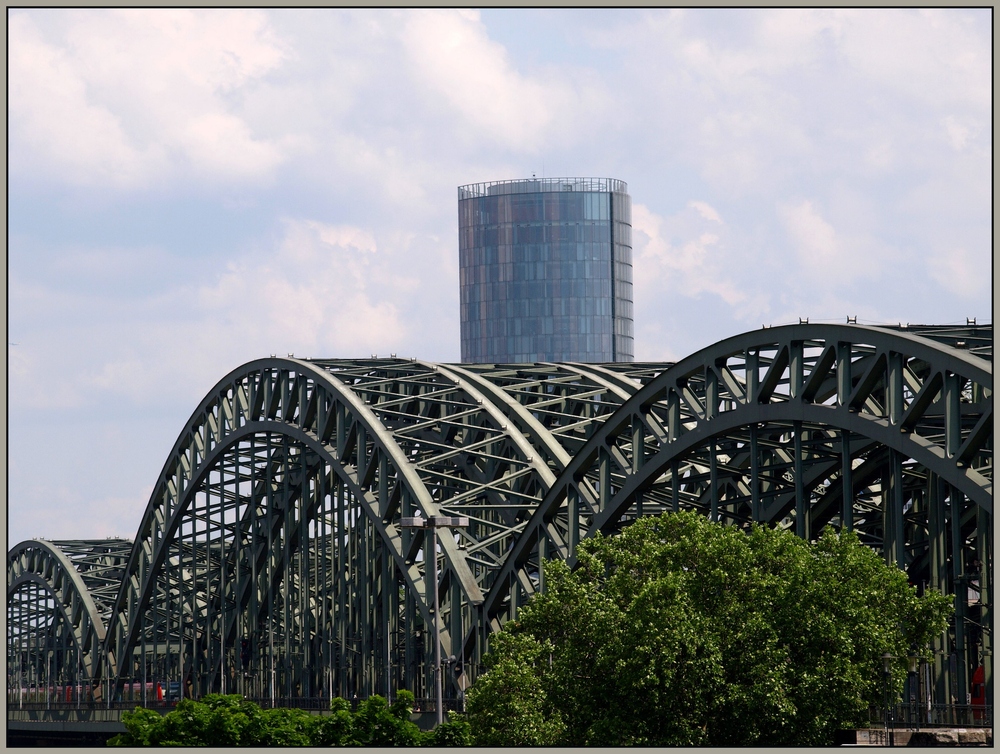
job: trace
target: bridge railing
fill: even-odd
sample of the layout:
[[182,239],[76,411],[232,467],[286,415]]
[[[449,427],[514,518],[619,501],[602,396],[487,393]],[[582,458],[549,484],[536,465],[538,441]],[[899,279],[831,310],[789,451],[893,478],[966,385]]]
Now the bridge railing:
[[85,706],[78,708],[65,705],[47,707],[43,704],[32,704],[33,709],[8,707],[7,714],[8,723],[64,722],[83,723],[120,723],[122,709],[99,707],[92,708]]
[[[18,710],[29,712],[68,710],[109,710],[119,712],[142,707],[153,710],[168,711],[178,704],[178,700],[118,700],[116,701],[36,701],[16,703],[8,703],[8,713]],[[308,710],[329,711],[331,702],[330,697],[243,697],[247,701],[253,702],[263,709],[282,708],[294,708]],[[414,712],[419,713],[436,711],[436,700],[432,698],[416,698],[414,704]],[[444,709],[448,711],[464,712],[464,699],[443,699]],[[356,708],[359,700],[349,700],[352,708]]]
[[131,710],[141,706],[150,709],[170,709],[176,706],[177,701],[161,701],[149,700],[145,702],[138,700],[126,700],[122,701],[87,701],[75,702],[53,701],[49,702],[41,701],[36,701],[17,703],[8,703],[8,713],[17,710],[31,711],[35,712],[45,710],[96,710],[107,709],[120,711],[125,710]]
[[939,727],[976,728],[993,728],[993,705],[933,705],[901,704],[888,708],[871,708],[869,721],[873,728],[912,729]]

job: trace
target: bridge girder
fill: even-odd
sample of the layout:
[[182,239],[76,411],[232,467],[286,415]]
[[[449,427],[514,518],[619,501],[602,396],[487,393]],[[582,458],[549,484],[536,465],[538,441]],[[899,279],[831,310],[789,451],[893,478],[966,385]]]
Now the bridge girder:
[[[992,478],[992,328],[879,328],[850,325],[800,325],[762,329],[721,341],[675,364],[605,364],[447,365],[400,359],[335,360],[261,359],[239,367],[221,380],[195,409],[160,472],[105,619],[102,655],[118,660],[109,670],[118,684],[154,677],[190,681],[192,693],[238,690],[250,696],[368,695],[409,688],[421,696],[432,686],[432,588],[439,590],[443,655],[456,657],[447,674],[448,695],[457,695],[475,676],[490,637],[542,583],[541,561],[572,557],[577,544],[598,531],[612,533],[639,516],[690,507],[740,527],[756,522],[790,528],[813,539],[825,524],[851,529],[922,583],[956,595],[969,582],[983,593],[975,615],[956,597],[959,617],[944,644],[991,656]],[[401,528],[401,517],[468,516],[469,527],[443,531],[437,553],[440,581],[431,585],[423,532]]]
[[[796,325],[750,332],[721,341],[661,371],[598,427],[574,456],[535,511],[497,580],[510,585],[541,540],[553,555],[568,552],[564,542],[551,536],[553,522],[568,515],[571,500],[580,507],[568,536],[574,543],[598,530],[611,531],[642,494],[693,472],[690,454],[702,445],[734,436],[738,430],[777,428],[779,436],[801,430],[846,432],[857,442],[870,439],[922,464],[975,502],[988,515],[992,513],[992,364],[988,360],[909,332],[853,325]],[[501,589],[493,589],[484,605],[489,620],[500,612],[499,603],[509,595]],[[710,469],[719,454],[710,452],[700,467]],[[794,441],[776,443],[783,450],[794,450]],[[800,510],[806,511],[799,491]],[[743,475],[753,475],[749,465]]]
[[[985,663],[991,664],[992,620],[992,350],[981,329],[929,328],[915,331],[846,325],[799,325],[757,330],[722,341],[657,372],[585,441],[547,492],[510,553],[483,607],[483,619],[496,631],[537,588],[539,561],[557,556],[572,562],[575,544],[597,532],[611,533],[638,516],[692,507],[716,519],[745,526],[752,522],[793,527],[798,535],[815,538],[825,522],[854,530],[919,582],[956,595],[970,581],[982,593],[979,621],[971,620],[964,596],[956,599],[957,618],[951,641],[961,644],[969,624],[977,624]],[[975,666],[974,647],[965,645],[967,665]],[[975,562],[980,564],[975,574],[966,571]]]
[[[7,568],[8,642],[8,673],[18,673],[18,685],[39,686],[45,681],[40,672],[32,672],[31,666],[35,660],[48,665],[60,648],[65,655],[58,662],[61,676],[75,684],[87,684],[101,674],[101,662],[107,659],[113,672],[115,659],[102,653],[113,595],[120,582],[120,569],[133,543],[127,540],[74,540],[52,541],[36,539],[21,542],[8,552]],[[50,681],[53,672],[47,668]]]
[[[269,549],[277,539],[316,553],[331,530],[350,538],[362,531],[362,517],[372,529],[386,567],[377,590],[383,605],[365,604],[356,633],[371,651],[376,632],[368,617],[426,627],[432,620],[422,537],[398,526],[403,516],[471,515],[471,527],[441,538],[439,556],[443,575],[438,586],[448,610],[442,637],[449,654],[463,654],[457,638],[471,633],[489,576],[518,529],[517,515],[539,496],[552,475],[529,443],[472,381],[438,366],[415,361],[353,362],[309,362],[291,359],[273,359],[250,363],[224,378],[196,410],[164,467],[139,530],[107,649],[129,659],[173,645],[178,655],[197,653],[197,636],[220,636],[218,654],[246,638],[247,629],[237,630],[235,618],[225,626],[226,613],[269,604],[287,581],[284,574],[271,575],[266,588],[241,583],[260,566],[271,572],[280,565],[252,552],[242,567],[219,557],[230,584],[224,589],[204,573],[203,586],[224,596],[211,598],[162,574],[183,561],[183,540],[213,542],[239,559],[266,540],[262,533],[254,534],[248,522],[284,509],[272,484],[258,492],[264,508],[252,504],[227,516],[225,506],[239,506],[240,490],[274,462],[287,467],[291,458],[311,466],[292,486],[324,498],[305,503],[305,491],[293,496],[304,509],[296,517],[311,533],[299,539],[281,523],[267,523]],[[374,678],[393,680],[389,651],[365,673],[355,668],[350,690],[371,693],[384,688]],[[174,634],[145,636],[149,621],[140,617],[152,610],[153,624],[172,625]],[[343,661],[348,639],[322,659],[328,665]],[[217,624],[198,633],[195,622],[214,611]],[[338,515],[351,523],[338,530],[320,523]],[[405,587],[403,605],[394,607],[396,583]],[[308,598],[314,602],[334,587],[325,583]],[[405,671],[399,681],[420,685],[421,679]],[[248,454],[265,447],[265,462],[255,462]],[[412,657],[423,653],[427,640],[405,652]],[[285,485],[292,477],[285,469],[278,476]],[[372,591],[362,595],[369,604],[376,596]],[[329,494],[338,483],[347,491]],[[243,620],[254,627],[259,617]],[[366,567],[359,562],[353,577]]]

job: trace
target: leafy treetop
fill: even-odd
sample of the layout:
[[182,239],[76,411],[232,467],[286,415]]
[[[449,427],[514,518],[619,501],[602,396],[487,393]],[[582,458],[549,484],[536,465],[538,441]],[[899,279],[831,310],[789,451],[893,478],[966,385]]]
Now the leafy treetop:
[[401,689],[391,705],[383,697],[376,695],[361,702],[353,713],[349,702],[339,697],[331,701],[331,715],[312,715],[301,709],[285,708],[265,710],[238,695],[207,694],[201,701],[186,699],[179,702],[174,710],[164,715],[140,707],[121,716],[127,731],[111,739],[108,744],[120,746],[382,746],[445,746],[468,745],[471,741],[468,723],[460,719],[451,720],[436,727],[433,731],[423,732],[410,719],[414,704],[413,693]]
[[577,548],[578,567],[572,571],[561,560],[545,563],[546,592],[536,595],[492,641],[486,672],[470,690],[468,719],[478,745],[830,745],[837,729],[866,724],[869,706],[880,702],[884,652],[895,656],[898,667],[892,678],[903,681],[905,657],[914,650],[922,650],[946,624],[950,601],[936,592],[919,598],[902,571],[888,565],[853,534],[827,530],[812,544],[787,531],[754,525],[748,531],[712,522],[692,511],[637,520],[616,536],[588,539]]

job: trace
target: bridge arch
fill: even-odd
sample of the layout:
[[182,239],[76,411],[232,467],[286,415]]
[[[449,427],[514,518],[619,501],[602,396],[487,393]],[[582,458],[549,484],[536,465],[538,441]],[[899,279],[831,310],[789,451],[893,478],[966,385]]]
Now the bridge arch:
[[[406,359],[261,359],[243,365],[221,379],[194,410],[163,466],[134,539],[119,555],[117,589],[85,574],[74,555],[64,583],[90,595],[104,630],[89,674],[118,684],[173,681],[187,693],[240,692],[255,698],[390,693],[401,687],[429,697],[433,588],[438,590],[448,696],[456,697],[474,678],[490,636],[544,583],[541,563],[553,557],[573,561],[576,545],[597,532],[614,532],[638,517],[684,507],[736,525],[760,522],[814,538],[825,524],[851,529],[909,573],[912,582],[955,594],[958,618],[938,650],[962,652],[968,666],[977,650],[990,656],[992,545],[992,328],[884,328],[824,325],[765,328],[718,342],[674,364],[580,364],[446,365]],[[432,585],[423,533],[401,527],[401,517],[468,516],[471,525],[444,532],[436,553],[441,579]],[[975,608],[957,596],[967,587],[984,595]],[[35,578],[10,575],[19,551],[9,553],[8,586]]]
[[[986,596],[992,559],[992,350],[971,332],[941,328],[895,329],[845,325],[793,325],[750,332],[716,343],[659,372],[596,429],[554,482],[518,539],[485,602],[483,620],[497,629],[537,587],[527,575],[543,557],[562,557],[572,561],[575,544],[599,531],[610,533],[637,517],[686,506],[701,509],[709,516],[745,526],[751,521],[793,527],[800,536],[815,537],[825,522],[854,530],[921,582],[955,595],[958,584],[973,582]],[[963,597],[955,599],[959,614],[952,639],[974,661],[964,633],[969,619]],[[991,629],[984,626],[977,638],[988,654]]]
[[64,686],[88,688],[101,673],[104,660],[114,669],[114,656],[103,656],[102,647],[110,614],[109,584],[116,584],[124,558],[132,543],[126,540],[76,540],[54,541],[37,539],[21,542],[9,551],[7,563],[7,606],[8,648],[7,663],[9,679],[8,686],[16,688],[19,699],[28,688]]
[[[422,536],[398,526],[403,516],[471,515],[472,526],[440,538],[442,618],[445,653],[466,658],[478,642],[477,608],[523,517],[554,477],[533,446],[472,381],[431,364],[409,360],[308,361],[289,358],[261,360],[244,365],[219,382],[196,409],[166,462],[141,522],[108,637],[107,650],[129,660],[120,663],[118,681],[152,673],[188,681],[192,668],[202,668],[190,682],[200,692],[248,686],[252,695],[274,692],[274,671],[261,665],[275,656],[273,623],[280,624],[285,653],[299,654],[303,669],[279,693],[387,693],[392,687],[421,687],[431,602]],[[335,637],[325,651],[315,646],[325,632]],[[312,581],[287,569],[312,569]],[[268,626],[266,646],[258,637],[264,623]]]

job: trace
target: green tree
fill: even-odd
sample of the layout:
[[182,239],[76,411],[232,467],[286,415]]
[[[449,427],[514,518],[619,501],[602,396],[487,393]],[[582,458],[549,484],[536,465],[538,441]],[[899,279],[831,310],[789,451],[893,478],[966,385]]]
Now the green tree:
[[483,659],[488,669],[469,691],[469,720],[475,745],[484,746],[546,746],[555,744],[565,731],[559,712],[553,708],[546,694],[546,686],[552,688],[551,677],[545,667],[553,648],[551,640],[522,632],[505,631],[491,637],[492,651]]
[[162,720],[162,716],[156,712],[138,706],[134,711],[126,711],[122,713],[121,719],[126,731],[109,739],[109,745],[134,746],[148,746],[155,745],[153,738]]
[[354,716],[347,701],[340,697],[331,700],[331,716],[320,717],[313,732],[313,745],[320,746],[342,746],[355,745],[354,730]]
[[894,654],[900,672],[912,648],[923,650],[946,623],[951,601],[934,593],[918,598],[903,572],[888,565],[853,534],[826,530],[816,543],[809,543],[786,531],[755,526],[748,532],[711,522],[692,511],[639,520],[614,537],[595,537],[577,547],[578,568],[571,572],[563,562],[545,563],[546,586],[492,642],[486,672],[470,690],[468,718],[476,745],[830,745],[836,729],[866,724],[869,705],[880,703],[882,654]]
[[302,709],[292,708],[276,708],[263,711],[263,715],[265,723],[263,734],[257,744],[265,746],[308,746],[312,744],[313,729],[319,718]]
[[406,690],[400,690],[391,706],[383,697],[377,695],[363,701],[354,713],[344,698],[332,699],[330,716],[315,716],[294,707],[265,710],[238,695],[208,695],[199,701],[184,699],[166,716],[143,708],[123,712],[122,719],[127,731],[112,738],[108,744],[120,746],[419,746],[459,746],[472,744],[469,724],[461,719],[452,719],[427,733],[422,732],[410,719],[414,706],[414,695]]
[[[300,717],[295,721],[288,715],[274,715],[288,710],[265,711],[238,695],[209,694],[200,701],[182,699],[172,711],[164,715],[140,707],[133,711],[123,712],[122,719],[127,731],[111,739],[110,745],[139,746],[143,745],[224,746],[266,745],[274,741],[301,740],[294,732],[309,722]],[[294,709],[307,718],[308,714]]]
[[383,696],[374,695],[360,703],[354,717],[354,734],[352,744],[362,746],[420,746],[423,742],[423,734],[415,723],[409,719],[414,707],[414,695],[406,690],[399,690],[391,707]]
[[452,746],[471,746],[473,742],[470,724],[463,717],[449,713],[449,719],[437,726],[431,731],[423,735],[422,745],[439,747]]

